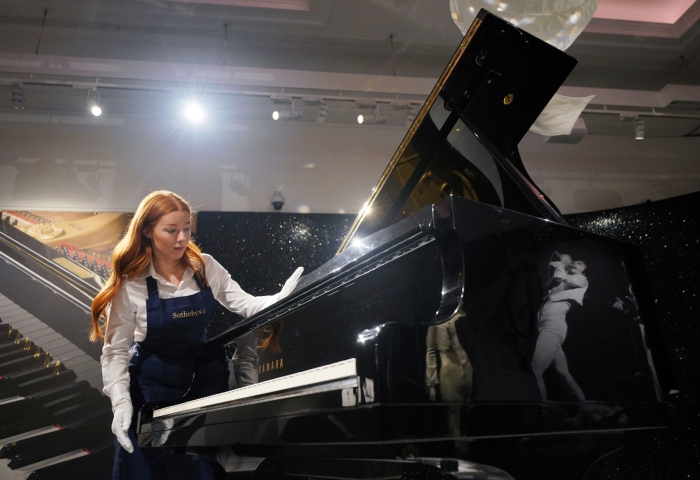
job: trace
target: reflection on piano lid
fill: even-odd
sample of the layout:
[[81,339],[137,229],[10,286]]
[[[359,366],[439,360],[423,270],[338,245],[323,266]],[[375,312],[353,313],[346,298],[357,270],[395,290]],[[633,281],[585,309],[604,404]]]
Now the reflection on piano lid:
[[574,58],[527,33],[482,10],[477,17],[442,74],[353,224],[339,250],[344,249],[353,241],[388,226],[449,195],[455,195],[563,223],[561,216],[536,187],[528,175],[518,154],[517,145],[540,113],[577,63]]

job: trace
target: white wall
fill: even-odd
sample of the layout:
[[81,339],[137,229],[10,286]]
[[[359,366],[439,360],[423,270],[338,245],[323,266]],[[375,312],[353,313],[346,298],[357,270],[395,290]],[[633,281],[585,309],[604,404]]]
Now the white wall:
[[[162,118],[126,117],[103,119],[2,114],[0,118],[0,209],[26,210],[133,211],[141,198],[153,189],[172,189],[189,198],[198,209],[218,211],[271,211],[270,199],[279,184],[287,201],[283,212],[357,213],[406,133],[403,127],[345,125],[260,121],[194,129]],[[700,138],[634,140],[620,137],[589,136],[577,145],[543,144],[541,137],[529,133],[520,145],[521,154],[531,176],[565,214],[611,208],[670,197],[700,190],[700,164],[695,153],[700,151]],[[228,187],[232,180],[239,182],[235,190]]]

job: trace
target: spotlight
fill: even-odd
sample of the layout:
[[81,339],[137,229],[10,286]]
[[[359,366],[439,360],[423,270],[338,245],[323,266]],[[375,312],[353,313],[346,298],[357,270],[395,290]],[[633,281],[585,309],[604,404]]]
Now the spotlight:
[[318,106],[317,112],[316,123],[320,124],[324,124],[326,122],[328,114],[328,106],[324,103],[319,103]]
[[635,140],[643,140],[645,136],[645,124],[644,120],[637,117],[634,119],[635,133]]
[[291,108],[288,110],[277,110],[272,113],[272,117],[274,121],[280,120],[297,119],[301,117],[301,111],[296,110],[294,100],[291,100]]
[[205,117],[205,113],[203,109],[199,104],[195,102],[191,102],[185,106],[184,110],[184,114],[187,119],[188,120],[193,123],[198,123],[202,121]]
[[100,104],[100,95],[96,88],[97,87],[93,87],[88,90],[87,99],[87,104],[90,111],[92,115],[97,117],[102,114],[102,110]]
[[358,115],[357,120],[358,124],[365,124],[386,123],[386,117],[379,113],[379,107],[374,107],[372,115],[361,115],[363,114]]

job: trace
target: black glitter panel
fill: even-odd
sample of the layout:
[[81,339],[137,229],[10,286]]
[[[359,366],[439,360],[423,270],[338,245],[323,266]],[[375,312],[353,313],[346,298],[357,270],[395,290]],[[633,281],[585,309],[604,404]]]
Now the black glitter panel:
[[602,460],[591,469],[585,480],[613,479],[618,480],[700,479],[700,442],[697,435],[700,430],[700,375],[697,370],[700,365],[700,328],[698,316],[700,309],[700,223],[697,212],[700,208],[700,192],[666,200],[618,209],[566,216],[567,220],[574,226],[635,244],[641,249],[657,314],[679,388],[679,392],[667,406],[670,429],[665,430],[627,432],[627,447]]
[[[297,267],[304,267],[305,274],[314,270],[334,256],[355,217],[354,215],[235,212],[199,212],[197,216],[197,234],[196,241],[202,251],[211,255],[224,266],[245,291],[254,295],[270,295],[280,291],[284,283]],[[221,307],[210,325],[209,335],[213,336],[229,328],[241,318]]]

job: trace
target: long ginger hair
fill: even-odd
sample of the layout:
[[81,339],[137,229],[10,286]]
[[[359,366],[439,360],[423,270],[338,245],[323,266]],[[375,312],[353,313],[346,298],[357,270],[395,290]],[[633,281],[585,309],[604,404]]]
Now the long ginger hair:
[[[116,294],[127,280],[131,280],[147,268],[153,257],[152,240],[145,236],[144,231],[155,227],[161,217],[172,212],[185,211],[191,216],[192,212],[188,203],[181,196],[169,191],[161,190],[152,192],[142,200],[129,224],[125,235],[115,247],[112,253],[112,259],[113,269],[106,283],[93,300],[91,309],[92,319],[92,326],[89,337],[91,341],[97,341],[104,338],[104,334],[108,321],[106,309]],[[184,266],[192,268],[206,284],[206,276],[204,262],[199,248],[190,240],[180,261]],[[105,323],[99,323],[103,316]]]

